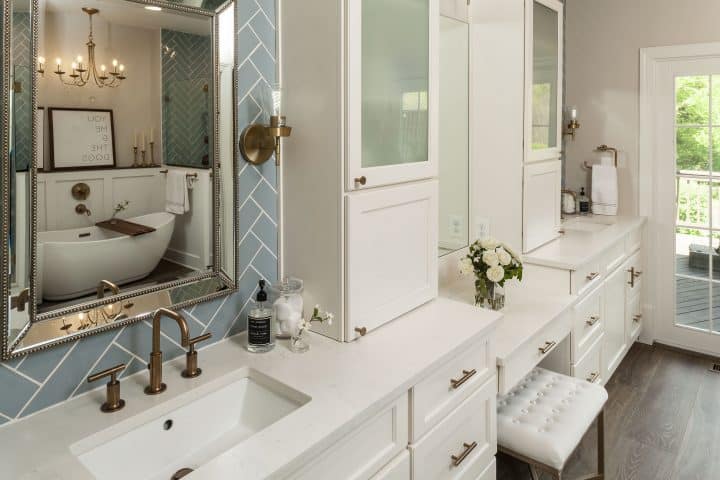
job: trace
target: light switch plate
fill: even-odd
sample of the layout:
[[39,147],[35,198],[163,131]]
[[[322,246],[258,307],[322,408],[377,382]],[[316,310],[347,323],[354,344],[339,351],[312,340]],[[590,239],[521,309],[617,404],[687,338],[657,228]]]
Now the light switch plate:
[[481,240],[490,237],[490,221],[488,218],[480,217],[476,217],[475,219],[474,238]]

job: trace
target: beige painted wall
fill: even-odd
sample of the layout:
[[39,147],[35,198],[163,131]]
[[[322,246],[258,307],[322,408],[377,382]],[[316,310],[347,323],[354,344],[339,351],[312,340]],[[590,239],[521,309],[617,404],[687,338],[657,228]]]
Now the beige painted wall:
[[720,18],[720,0],[566,0],[566,104],[577,105],[582,126],[574,142],[566,138],[566,186],[574,190],[589,185],[590,177],[580,166],[584,160],[592,160],[594,147],[604,143],[619,148],[620,214],[637,214],[639,128],[639,49],[646,47],[720,41],[718,22]]

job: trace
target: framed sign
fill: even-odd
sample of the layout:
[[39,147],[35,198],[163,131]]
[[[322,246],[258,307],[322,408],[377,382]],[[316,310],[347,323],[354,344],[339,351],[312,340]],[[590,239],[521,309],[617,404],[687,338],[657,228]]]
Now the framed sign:
[[50,145],[49,154],[50,165],[53,170],[68,170],[93,169],[107,167],[115,167],[115,152],[113,114],[112,110],[60,108],[48,108],[48,116]]

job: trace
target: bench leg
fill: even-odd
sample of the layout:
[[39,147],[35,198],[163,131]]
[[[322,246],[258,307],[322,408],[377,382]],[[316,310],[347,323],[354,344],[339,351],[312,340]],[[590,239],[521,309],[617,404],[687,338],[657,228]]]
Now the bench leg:
[[604,406],[597,418],[597,426],[598,436],[597,440],[598,462],[598,474],[600,478],[604,478],[605,468],[605,456],[604,413]]

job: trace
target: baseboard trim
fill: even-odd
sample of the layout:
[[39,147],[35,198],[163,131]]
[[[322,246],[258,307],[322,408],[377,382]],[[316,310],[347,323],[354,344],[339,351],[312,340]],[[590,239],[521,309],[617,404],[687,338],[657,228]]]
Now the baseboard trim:
[[709,354],[708,353],[689,350],[685,348],[666,344],[658,342],[654,342],[653,345],[655,347],[684,354],[704,359],[715,362],[720,360],[720,356]]

